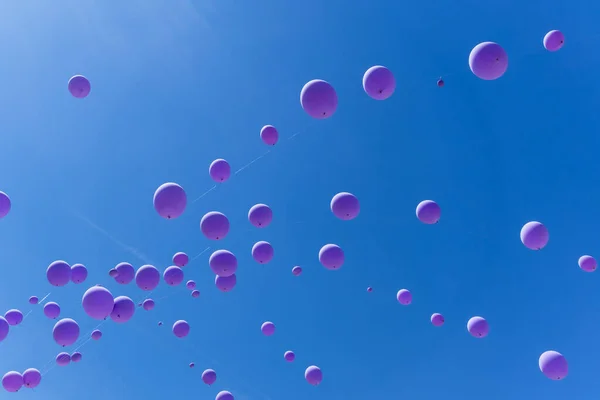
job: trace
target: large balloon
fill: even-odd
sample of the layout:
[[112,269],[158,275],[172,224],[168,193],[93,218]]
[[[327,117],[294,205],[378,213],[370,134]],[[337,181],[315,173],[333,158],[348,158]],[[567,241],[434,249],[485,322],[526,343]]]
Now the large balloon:
[[9,325],[14,326],[19,325],[23,320],[23,316],[22,312],[16,309],[11,309],[6,312],[4,317],[8,323]]
[[405,305],[410,305],[412,301],[412,295],[410,291],[406,289],[402,289],[397,292],[397,299],[400,304]]
[[266,125],[261,129],[260,136],[261,138],[264,143],[270,146],[271,146],[275,145],[278,141],[279,135],[277,130],[274,126],[270,125]]
[[71,361],[74,362],[78,362],[82,360],[82,354],[79,352],[74,352],[71,356]]
[[66,262],[61,260],[57,260],[50,264],[47,269],[46,273],[48,281],[51,285],[59,287],[64,286],[70,282],[71,276],[71,267]]
[[275,332],[275,326],[272,322],[268,321],[267,321],[262,324],[261,329],[262,333],[266,336],[270,336],[274,334]]
[[129,297],[123,296],[119,296],[114,299],[114,305],[110,316],[112,320],[118,323],[124,323],[130,320],[133,316],[135,312],[135,304]]
[[319,254],[319,260],[322,265],[326,268],[331,270],[335,270],[341,268],[345,260],[345,256],[343,250],[338,246],[334,244],[327,244],[320,249]]
[[56,361],[57,365],[61,366],[65,366],[69,364],[71,360],[71,358],[69,354],[65,352],[60,352],[56,357]]
[[317,119],[325,119],[331,117],[336,111],[338,103],[338,97],[334,88],[327,82],[323,80],[315,79],[305,84],[301,91],[300,98],[301,105],[305,112],[310,116]]
[[185,267],[188,263],[189,262],[189,258],[187,254],[183,252],[178,252],[173,256],[172,260],[174,265],[181,267]]
[[147,311],[149,311],[153,309],[155,305],[155,302],[151,299],[145,299],[142,304],[143,309]]
[[594,272],[597,267],[597,262],[592,256],[586,255],[579,257],[578,263],[580,268],[584,271],[589,272]]
[[179,267],[175,266],[171,266],[166,268],[163,274],[163,278],[168,285],[172,286],[176,286],[182,283],[184,279],[184,275],[183,270]]
[[0,342],[4,340],[8,335],[10,329],[10,325],[8,323],[5,318],[0,316]]
[[230,392],[226,391],[220,391],[216,396],[215,400],[234,400],[234,397]]
[[215,284],[218,289],[224,292],[227,292],[232,290],[235,286],[237,282],[237,279],[235,274],[225,277],[217,275],[215,278]]
[[76,342],[79,337],[80,332],[80,328],[76,321],[69,318],[65,318],[58,321],[55,325],[53,329],[53,337],[56,343],[63,347],[71,345]]
[[56,319],[60,315],[60,311],[61,311],[60,307],[57,303],[53,302],[49,302],[44,305],[43,310],[44,313],[48,318],[52,319]]
[[298,276],[301,275],[302,271],[302,268],[299,266],[294,266],[292,269],[292,273],[294,276]]
[[115,281],[120,284],[126,285],[133,281],[135,277],[135,271],[134,267],[130,264],[126,262],[122,262],[117,264],[115,268],[117,272],[117,276],[115,277]]
[[286,351],[284,354],[284,359],[289,362],[290,362],[294,361],[295,357],[295,353],[292,351]]
[[32,389],[38,386],[41,382],[42,377],[40,371],[34,368],[29,368],[23,372],[23,384],[28,388]]
[[559,50],[563,47],[564,43],[564,36],[562,32],[558,30],[551,30],[544,36],[543,40],[543,44],[545,48],[549,51],[554,52]]
[[82,298],[82,306],[87,315],[92,318],[98,320],[102,320],[109,316],[113,310],[114,302],[113,296],[109,290],[101,286],[96,285],[90,288],[85,292]]
[[231,169],[230,165],[226,160],[222,159],[216,159],[210,164],[209,169],[209,174],[212,179],[216,182],[220,183],[224,182],[230,178],[231,174]]
[[29,299],[29,303],[33,305],[37,305],[39,302],[39,300],[37,296],[31,296]]
[[314,366],[309,366],[305,371],[305,378],[308,383],[316,386],[320,384],[323,378],[322,370],[318,367],[313,365]]
[[351,220],[357,217],[360,211],[360,205],[358,200],[352,193],[342,192],[335,195],[330,202],[330,206],[331,210],[336,217],[342,220]]
[[192,280],[188,280],[186,283],[186,288],[190,290],[192,290],[196,288],[196,282]]
[[483,42],[473,48],[469,56],[469,66],[474,75],[484,80],[494,80],[499,78],[506,72],[508,65],[508,56],[502,47],[496,43],[492,42]]
[[0,218],[4,217],[10,212],[11,208],[11,201],[8,195],[0,190]]
[[363,77],[363,87],[366,93],[372,98],[376,100],[384,100],[390,97],[394,93],[396,86],[396,81],[391,71],[387,68],[383,66],[373,66],[366,71]]
[[191,296],[194,298],[198,298],[200,295],[200,291],[196,290],[194,290],[191,292]]
[[274,250],[271,244],[265,241],[259,241],[253,245],[251,253],[254,260],[262,264],[265,264],[272,260],[274,254]]
[[76,98],[82,99],[88,96],[91,90],[91,85],[88,79],[82,75],[75,75],[70,78],[68,82],[68,89],[72,96]]
[[84,265],[80,264],[74,264],[71,268],[71,281],[76,284],[78,284],[83,283],[86,279],[88,274],[88,270],[87,269]]
[[520,237],[523,244],[528,248],[534,250],[540,250],[546,246],[548,242],[549,238],[549,233],[547,229],[544,225],[536,221],[532,221],[525,224],[522,228],[520,233]]
[[217,377],[216,372],[211,369],[207,369],[203,371],[202,375],[202,379],[204,383],[210,386],[211,385],[216,381]]
[[424,200],[417,205],[416,211],[416,215],[418,219],[422,222],[426,224],[434,224],[438,222],[440,218],[441,214],[441,209],[437,203],[431,200]]
[[271,222],[273,217],[273,213],[270,207],[264,204],[256,204],[249,209],[248,218],[251,224],[259,228],[264,228],[268,226]]
[[539,367],[542,373],[552,380],[560,380],[565,378],[568,374],[568,364],[566,358],[561,354],[553,350],[542,353],[539,359]]
[[102,332],[101,331],[96,329],[97,330],[92,331],[91,336],[92,339],[95,340],[100,340],[102,336]]
[[158,285],[160,281],[160,272],[154,266],[150,265],[144,265],[137,270],[135,277],[136,283],[139,288],[146,291],[151,291],[155,289]]
[[185,321],[183,320],[179,320],[174,323],[172,330],[173,332],[176,337],[181,338],[185,337],[189,334],[190,330],[190,325]]
[[228,218],[223,214],[219,212],[213,211],[208,213],[203,216],[200,222],[200,228],[202,232],[208,239],[215,240],[221,240],[225,238],[229,231],[230,225]]
[[469,333],[473,336],[477,338],[483,338],[487,336],[490,330],[488,322],[483,318],[479,316],[475,316],[470,319],[467,324],[467,328]]
[[238,264],[237,259],[234,254],[227,250],[218,250],[213,252],[209,259],[209,265],[212,271],[217,275],[224,277],[228,277],[232,275],[236,272]]
[[439,327],[443,325],[445,321],[443,316],[439,313],[433,313],[431,317],[431,322],[435,327]]
[[9,392],[18,392],[23,385],[23,376],[19,373],[15,371],[10,371],[5,374],[2,378],[2,385],[5,390]]
[[154,208],[161,217],[168,219],[173,219],[178,217],[183,214],[187,204],[187,197],[183,188],[177,184],[169,182],[162,185],[156,190],[153,198]]

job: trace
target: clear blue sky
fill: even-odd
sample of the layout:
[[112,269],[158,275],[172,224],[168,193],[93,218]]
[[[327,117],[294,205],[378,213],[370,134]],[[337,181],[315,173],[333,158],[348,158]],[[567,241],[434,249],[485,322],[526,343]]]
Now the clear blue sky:
[[[0,94],[0,188],[11,196],[14,210],[0,222],[0,305],[29,311],[28,296],[47,294],[80,323],[85,336],[98,324],[81,310],[81,295],[91,284],[104,284],[115,294],[143,298],[137,287],[112,283],[106,272],[121,260],[141,266],[140,253],[164,270],[177,250],[194,256],[208,247],[233,250],[240,262],[237,287],[227,295],[216,290],[207,262],[210,250],[185,269],[186,277],[197,280],[202,297],[193,300],[185,289],[162,286],[153,294],[158,306],[151,312],[140,312],[126,325],[103,324],[104,339],[84,345],[82,363],[51,369],[38,389],[11,395],[23,399],[150,400],[172,398],[213,399],[219,390],[228,389],[240,400],[411,399],[513,400],[528,399],[595,399],[600,387],[597,377],[599,273],[587,274],[577,268],[578,256],[598,252],[598,130],[598,4],[594,2],[550,3],[537,0],[493,2],[461,0],[451,6],[442,2],[240,1],[155,0],[151,1],[35,0],[0,4],[1,89]],[[155,188],[167,181],[180,182],[192,200],[213,186],[206,169],[213,158],[227,158],[235,171],[267,151],[258,133],[263,124],[275,124],[283,138],[272,152],[188,208],[179,220],[163,221],[151,206]],[[44,367],[61,349],[52,341],[52,322],[37,308],[0,346],[0,372]],[[478,81],[467,69],[469,49],[487,39],[502,44],[510,56],[507,74],[495,82]],[[338,111],[330,120],[312,121],[299,107],[299,93],[304,83],[318,77],[334,84],[340,99]],[[398,79],[397,92],[382,103],[366,97],[361,86],[363,72],[375,63],[388,66]],[[45,277],[45,268],[55,259],[84,263],[91,273],[86,284],[51,289]],[[233,227],[228,238],[217,244],[208,242],[199,231],[200,216],[213,209],[226,213]],[[563,382],[549,381],[537,368],[539,354],[551,348],[564,353],[570,364],[570,376]],[[339,222],[328,210],[332,195],[347,190],[360,197],[362,212],[354,222]],[[550,230],[550,244],[541,252],[528,251],[519,241],[519,228],[529,220],[541,220]],[[348,258],[341,271],[326,271],[317,261],[318,250],[325,243],[338,243]],[[272,206],[276,218],[267,230],[252,229],[246,217],[249,208],[260,201]],[[423,199],[435,199],[442,207],[442,220],[434,227],[418,223],[414,207]],[[92,94],[83,101],[72,98],[65,87],[69,76],[84,73],[92,82]],[[251,260],[250,248],[257,240],[269,240],[275,248],[275,260],[263,267]],[[465,323],[473,315],[485,316],[491,324],[491,334],[481,341],[468,336]],[[543,50],[541,39],[549,29],[561,29],[566,34],[566,46],[554,55]],[[313,363],[323,368],[324,381],[317,389],[304,382],[304,369]],[[169,331],[176,319],[188,319],[192,328],[189,338],[178,340]],[[410,288],[414,297],[411,307],[400,306],[394,296],[399,288]],[[199,380],[203,368],[215,368],[218,382],[210,389]],[[259,326],[267,319],[278,325],[275,337],[262,337]],[[428,320],[433,311],[445,314],[446,325],[435,329]],[[295,363],[285,363],[282,354],[291,348],[298,355]],[[124,245],[76,217],[78,212]],[[291,276],[294,264],[305,268],[302,277]],[[437,76],[444,75],[447,87],[436,88]]]

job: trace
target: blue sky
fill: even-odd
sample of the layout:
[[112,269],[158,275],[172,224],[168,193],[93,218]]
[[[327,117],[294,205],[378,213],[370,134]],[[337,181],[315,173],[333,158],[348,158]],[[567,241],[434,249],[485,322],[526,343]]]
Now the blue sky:
[[[230,390],[237,400],[370,399],[592,399],[600,389],[597,377],[598,275],[578,270],[578,256],[597,253],[598,133],[598,30],[595,18],[600,6],[592,2],[553,4],[536,0],[483,3],[462,0],[450,7],[439,2],[347,1],[257,2],[174,0],[111,2],[65,0],[59,3],[34,0],[0,5],[1,90],[0,95],[0,189],[12,196],[13,210],[0,223],[1,256],[0,305],[32,312],[0,346],[0,372],[46,367],[60,350],[50,335],[54,323],[26,303],[29,295],[45,296],[62,305],[62,315],[78,320],[85,336],[98,324],[81,311],[81,295],[91,284],[104,284],[116,295],[144,298],[136,286],[117,286],[106,273],[121,260],[141,266],[146,258],[163,270],[177,250],[194,256],[211,247],[185,269],[186,278],[197,280],[202,297],[193,300],[185,289],[162,286],[152,295],[158,305],[152,313],[139,311],[125,326],[106,321],[102,340],[82,346],[83,362],[49,370],[38,389],[11,395],[23,399],[116,399],[213,398],[219,390]],[[175,221],[162,220],[152,208],[152,194],[160,184],[172,180],[184,186],[191,201],[212,187],[207,168],[214,158],[227,158],[235,171],[268,151],[258,134],[265,123],[278,127],[282,139],[274,150],[192,205]],[[471,47],[488,40],[499,42],[509,54],[509,70],[499,81],[487,82],[476,79],[466,65]],[[337,113],[330,120],[312,121],[299,106],[299,92],[306,81],[323,78],[335,86],[340,100]],[[230,294],[217,291],[207,262],[210,251],[225,247],[239,256],[238,285]],[[391,98],[380,103],[367,97],[360,86],[364,71],[377,63],[392,69],[399,85]],[[91,273],[86,284],[51,289],[45,278],[45,268],[55,259],[84,263]],[[570,364],[570,376],[563,382],[548,381],[538,370],[538,356],[550,348],[564,353]],[[209,242],[198,230],[201,215],[214,209],[228,215],[233,229],[222,243]],[[541,220],[550,230],[550,244],[541,252],[528,251],[519,241],[519,228],[529,220]],[[362,211],[354,222],[339,221],[328,211],[331,197],[344,190],[360,198]],[[340,271],[326,271],[317,261],[318,250],[325,243],[336,243],[346,251],[346,263]],[[420,225],[414,214],[417,203],[432,198],[442,206],[442,220],[435,226]],[[260,202],[272,206],[274,223],[264,231],[252,228],[246,217],[249,207]],[[65,85],[73,74],[84,74],[92,81],[92,94],[83,101],[70,97]],[[275,259],[264,267],[251,260],[250,249],[257,240],[269,240],[275,248]],[[472,315],[483,315],[491,324],[491,334],[481,341],[468,336],[465,323]],[[553,55],[543,50],[541,39],[549,29],[561,29],[566,35],[566,47]],[[304,382],[303,370],[313,363],[323,368],[324,382],[315,388]],[[178,341],[168,329],[177,319],[186,319],[192,327],[190,337]],[[401,307],[394,297],[400,287],[413,291],[413,305]],[[204,367],[217,370],[217,383],[209,388],[199,380]],[[266,319],[277,324],[276,335],[266,338],[259,331]],[[433,311],[445,314],[446,325],[435,329],[428,321]],[[282,360],[286,349],[297,352],[294,364]],[[303,266],[303,276],[292,277],[293,265]],[[434,85],[439,74],[447,81],[443,90]]]

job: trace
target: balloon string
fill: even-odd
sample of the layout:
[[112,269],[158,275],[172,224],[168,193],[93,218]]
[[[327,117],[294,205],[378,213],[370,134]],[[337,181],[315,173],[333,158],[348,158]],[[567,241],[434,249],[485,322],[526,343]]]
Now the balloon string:
[[39,301],[38,303],[40,304],[50,296],[51,292],[50,292],[40,300]]
[[210,247],[205,248],[202,252],[201,252],[192,258],[190,261],[191,262],[195,260],[199,257],[205,253],[210,250]]

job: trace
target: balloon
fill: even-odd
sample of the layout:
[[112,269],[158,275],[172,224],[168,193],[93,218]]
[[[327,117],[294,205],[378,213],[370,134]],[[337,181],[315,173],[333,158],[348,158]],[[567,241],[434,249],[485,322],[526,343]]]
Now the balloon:
[[363,77],[363,87],[366,93],[372,98],[376,100],[384,100],[390,97],[394,93],[396,86],[396,81],[391,71],[387,68],[383,66],[373,66],[366,71]]
[[190,328],[189,324],[185,321],[183,320],[179,320],[174,323],[172,330],[173,332],[176,337],[181,338],[185,337],[189,334]]
[[372,292],[373,288],[372,290],[372,287],[368,287],[367,290],[367,292]]
[[39,300],[37,296],[31,296],[29,299],[29,303],[33,305],[37,305],[39,302]]
[[290,362],[294,361],[295,357],[295,355],[293,351],[286,351],[284,354],[284,359],[289,362]]
[[135,276],[135,271],[134,267],[130,264],[125,262],[120,262],[122,263],[117,264],[115,268],[117,272],[117,276],[115,278],[116,282],[123,285],[128,284],[134,280]]
[[589,272],[594,272],[597,267],[597,262],[592,256],[586,255],[579,257],[578,263],[580,268],[584,271]]
[[56,343],[63,347],[71,345],[76,342],[79,337],[80,332],[80,328],[76,321],[69,318],[65,318],[58,321],[55,325],[53,329],[53,337]]
[[248,218],[251,224],[259,228],[264,228],[268,226],[271,222],[273,217],[273,213],[270,207],[264,204],[256,204],[249,209]]
[[155,289],[158,285],[160,281],[160,273],[154,266],[150,265],[144,265],[138,269],[135,275],[136,285],[141,289],[147,291],[151,291]]
[[443,87],[445,83],[443,79],[440,77],[437,82],[437,86],[439,87]]
[[166,268],[163,274],[163,278],[168,285],[172,286],[176,286],[182,283],[184,279],[184,275],[183,270],[179,267],[175,266],[171,266]]
[[153,309],[155,305],[155,302],[151,299],[145,299],[142,304],[143,309],[147,311],[149,311]]
[[114,305],[110,316],[113,321],[119,323],[124,323],[130,320],[133,316],[135,312],[135,304],[129,297],[125,296],[119,296],[114,299]]
[[29,368],[23,372],[22,379],[23,377],[23,384],[28,388],[32,389],[38,386],[41,382],[42,377],[40,371],[34,368]]
[[232,275],[236,272],[238,264],[237,259],[234,254],[227,250],[217,250],[210,256],[209,261],[209,265],[212,271],[217,275],[224,277],[228,277]]
[[113,296],[110,291],[103,287],[98,285],[90,288],[85,292],[82,298],[82,306],[87,315],[92,318],[98,320],[102,320],[109,316],[113,310],[114,304]]
[[194,290],[191,292],[191,296],[194,298],[198,298],[200,296],[200,292],[198,290]]
[[81,75],[75,75],[69,79],[68,84],[68,89],[72,96],[76,98],[82,99],[88,96],[91,90],[91,85],[88,79]]
[[210,386],[211,385],[215,382],[217,377],[215,371],[211,369],[207,369],[203,371],[202,375],[202,379],[204,383]]
[[57,303],[53,302],[49,302],[44,305],[43,310],[44,313],[48,318],[53,319],[57,319],[60,314],[60,307]]
[[260,136],[261,138],[264,143],[271,146],[275,145],[278,141],[279,135],[277,130],[274,126],[270,125],[266,125],[261,129]]
[[168,219],[174,219],[183,214],[187,204],[187,197],[183,188],[177,184],[169,182],[162,185],[156,190],[153,198],[154,208],[161,217]]
[[213,211],[208,213],[203,216],[200,222],[200,228],[202,232],[208,239],[215,240],[220,240],[225,238],[229,231],[230,225],[228,218],[223,214],[219,212]]
[[424,200],[417,205],[416,211],[416,215],[418,219],[422,222],[426,224],[435,224],[439,221],[441,214],[441,210],[438,204],[431,200]]
[[76,284],[78,284],[82,283],[86,280],[88,273],[87,269],[84,265],[80,264],[74,264],[71,268],[71,281]]
[[178,252],[172,257],[173,264],[179,267],[184,267],[188,264],[189,260],[189,258],[187,254],[183,252]]
[[302,271],[302,268],[300,266],[296,266],[292,268],[292,273],[294,276],[298,276],[301,275]]
[[11,309],[6,312],[4,316],[9,325],[14,326],[18,325],[22,322],[24,317],[23,316],[22,312],[16,309]]
[[195,365],[195,363],[191,362],[189,365],[190,368],[193,368]]
[[79,352],[74,352],[71,356],[71,361],[73,362],[77,362],[81,361],[82,357],[82,354]]
[[543,44],[546,49],[551,52],[554,52],[559,50],[563,47],[564,43],[564,34],[557,30],[551,30],[544,36],[543,40]]
[[435,327],[439,327],[443,325],[445,321],[443,316],[442,315],[438,313],[434,313],[431,317],[431,322]]
[[226,292],[230,291],[235,287],[237,280],[236,275],[234,274],[226,277],[224,277],[217,275],[215,278],[215,284],[218,289],[224,292]]
[[475,316],[470,319],[467,324],[467,329],[471,335],[477,338],[483,338],[487,336],[489,332],[489,325],[487,321],[483,318],[478,316]]
[[158,326],[162,326],[163,322],[162,324],[162,321],[159,321],[158,324]]
[[400,304],[405,305],[410,305],[412,301],[412,295],[410,291],[406,289],[402,289],[397,292],[397,299]]
[[336,217],[342,220],[351,220],[357,217],[360,211],[360,207],[358,199],[354,195],[346,192],[342,192],[335,195],[332,199],[330,205],[331,210]]
[[323,80],[315,79],[305,84],[301,91],[300,98],[301,105],[305,112],[310,116],[317,119],[325,119],[331,117],[336,111],[338,103],[338,97],[334,88],[327,82]]
[[492,42],[482,42],[473,48],[469,56],[469,66],[474,75],[484,80],[494,80],[499,78],[506,72],[508,65],[508,56],[502,47],[496,43]]
[[549,233],[547,229],[544,225],[536,221],[532,221],[525,224],[522,228],[520,233],[520,237],[523,244],[528,248],[534,250],[540,250],[546,246],[548,242],[549,238]]
[[57,365],[61,366],[65,366],[69,364],[71,360],[71,358],[69,354],[64,352],[60,352],[56,357],[56,361]]
[[262,264],[265,264],[272,260],[274,254],[274,250],[271,244],[265,241],[259,241],[253,245],[252,250],[252,256],[254,260]]
[[102,332],[101,331],[96,329],[97,330],[92,331],[91,336],[92,339],[95,340],[100,340],[102,336]]
[[539,359],[539,367],[542,373],[550,379],[555,380],[560,380],[565,378],[568,374],[568,364],[566,358],[561,354],[555,351],[546,351],[542,353]]
[[5,318],[0,316],[0,342],[4,340],[8,335],[10,327],[8,323]]
[[1,191],[0,192],[0,218],[4,217],[10,212],[11,208],[11,201],[9,196],[5,193]]
[[113,278],[116,278],[119,274],[119,272],[114,268],[113,268],[109,270],[109,276]]
[[268,321],[262,324],[261,329],[262,333],[266,336],[270,336],[274,334],[275,332],[275,326],[272,322]]
[[231,174],[231,169],[230,165],[226,160],[222,159],[216,159],[210,164],[209,169],[209,174],[212,179],[216,182],[221,183],[226,181],[230,178]]
[[345,256],[343,250],[338,246],[334,244],[327,244],[320,249],[319,254],[319,260],[322,265],[327,269],[334,270],[341,268],[345,260]]
[[186,283],[186,288],[190,290],[192,290],[196,288],[196,282],[192,280],[188,280]]
[[71,268],[66,262],[61,260],[57,260],[50,264],[47,269],[46,273],[48,281],[51,285],[59,287],[64,286],[70,282],[71,276]]
[[314,366],[309,366],[305,371],[305,378],[308,383],[312,385],[316,386],[320,384],[323,378],[322,370],[318,367],[313,365]]
[[19,373],[15,371],[10,371],[5,374],[2,378],[2,385],[5,390],[9,392],[18,392],[23,385],[23,376]]
[[226,391],[222,391],[218,393],[215,399],[216,400],[234,400],[234,398],[232,394],[230,392]]

